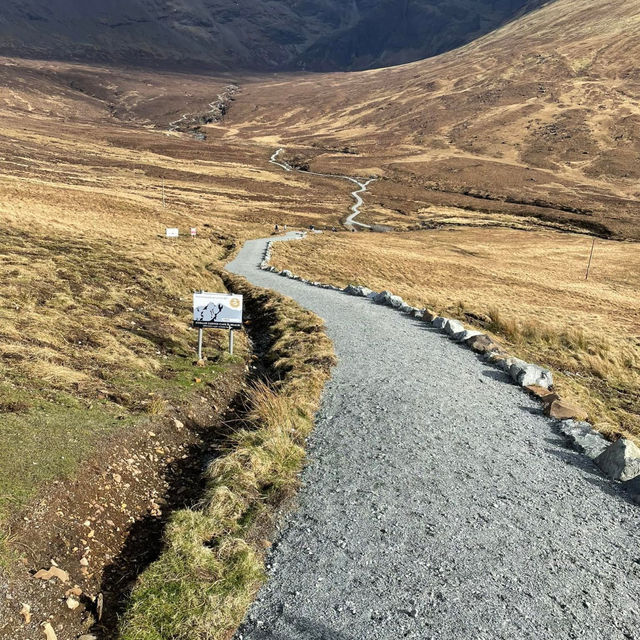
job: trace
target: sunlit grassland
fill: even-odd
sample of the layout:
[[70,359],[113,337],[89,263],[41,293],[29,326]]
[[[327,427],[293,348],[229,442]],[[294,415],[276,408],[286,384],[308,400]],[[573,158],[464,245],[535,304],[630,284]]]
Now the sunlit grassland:
[[302,243],[277,243],[272,264],[310,279],[342,285],[360,283],[378,291],[388,288],[416,306],[425,306],[490,330],[517,355],[555,369],[558,390],[583,404],[600,429],[612,435],[625,434],[640,440],[640,254],[637,244],[597,240],[589,281],[585,277],[593,238],[574,234],[504,229],[464,228],[460,229],[400,234],[343,234],[309,238]]
[[[3,285],[0,306],[0,522],[15,513],[49,481],[69,475],[110,434],[156,416],[194,391],[194,377],[206,384],[224,373],[225,360],[202,369],[194,367],[196,335],[190,328],[192,291],[196,290],[225,291],[216,273],[246,239],[269,233],[276,222],[304,226],[319,219],[337,200],[350,198],[339,188],[327,196],[327,188],[297,175],[288,177],[268,164],[269,148],[222,143],[201,143],[189,137],[108,120],[100,103],[47,88],[11,92],[3,110],[0,132],[0,281]],[[206,334],[206,353],[214,359],[226,347],[226,334],[212,331]],[[166,226],[181,228],[181,238],[173,240],[164,237]],[[242,335],[236,345],[242,357],[249,348]],[[13,104],[22,91],[29,103]],[[191,227],[198,228],[195,240],[188,235]]]

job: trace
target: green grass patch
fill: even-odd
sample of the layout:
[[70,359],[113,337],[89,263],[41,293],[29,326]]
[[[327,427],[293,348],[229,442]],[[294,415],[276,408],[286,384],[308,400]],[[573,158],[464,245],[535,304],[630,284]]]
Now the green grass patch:
[[39,487],[53,480],[67,477],[75,470],[79,462],[93,450],[100,439],[119,429],[131,428],[136,419],[102,403],[89,407],[80,405],[74,398],[65,398],[66,402],[47,402],[37,398],[33,408],[26,412],[14,412],[0,416],[0,425],[2,436],[2,446],[0,450],[0,525],[8,515],[25,505],[35,494]]

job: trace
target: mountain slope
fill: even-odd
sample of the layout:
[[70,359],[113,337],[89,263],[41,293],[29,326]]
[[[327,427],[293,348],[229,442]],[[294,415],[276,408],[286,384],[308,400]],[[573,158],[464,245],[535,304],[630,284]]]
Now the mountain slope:
[[306,0],[302,2],[279,0],[260,2],[253,0],[101,0],[99,5],[81,0],[5,0],[0,21],[0,53],[36,57],[124,62],[128,64],[147,63],[176,66],[201,66],[213,69],[336,69],[363,68],[424,58],[463,44],[493,29],[520,12],[538,6],[543,0],[401,0]]
[[[640,4],[623,0],[558,0],[460,49],[430,59],[398,67],[356,73],[284,76],[243,86],[243,96],[230,115],[229,124],[239,128],[245,137],[275,135],[287,146],[299,146],[318,170],[364,175],[374,172],[387,180],[373,189],[395,191],[396,196],[380,205],[389,214],[396,209],[411,213],[409,221],[415,224],[420,211],[430,204],[447,204],[565,220],[607,235],[640,238],[640,65]],[[339,154],[335,151],[347,148],[360,154]]]

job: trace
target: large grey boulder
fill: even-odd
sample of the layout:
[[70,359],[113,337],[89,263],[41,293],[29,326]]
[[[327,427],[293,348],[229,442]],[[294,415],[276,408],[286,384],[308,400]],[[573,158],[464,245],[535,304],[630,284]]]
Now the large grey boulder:
[[464,342],[471,339],[484,334],[482,332],[474,330],[462,330],[464,331],[451,335],[452,339],[457,342]]
[[595,459],[600,455],[609,447],[610,443],[588,423],[574,420],[563,420],[559,426],[560,430],[565,436],[576,450],[584,454],[591,459]]
[[444,326],[444,330],[449,336],[453,336],[461,333],[465,331],[465,327],[458,321],[453,319],[449,319],[447,323]]
[[352,285],[350,283],[343,291],[349,295],[361,297],[368,297],[373,291],[365,287]]
[[632,500],[638,504],[640,504],[640,475],[632,479],[623,483],[624,488],[628,491],[631,495]]
[[465,340],[465,342],[471,349],[477,353],[483,354],[499,352],[501,351],[500,346],[493,341],[490,337],[484,334],[481,334],[472,338]]
[[406,303],[403,303],[398,309],[401,313],[410,314],[412,314],[414,310],[411,306]]
[[405,303],[401,297],[395,295],[388,291],[383,291],[375,296],[373,299],[377,304],[388,306],[395,308],[399,308]]
[[553,378],[552,373],[548,370],[535,365],[526,363],[522,361],[512,362],[509,369],[509,373],[513,380],[519,385],[523,387],[536,386],[548,389],[553,386]]
[[486,351],[483,358],[489,363],[499,368],[504,368],[504,364],[508,358],[508,355],[500,350]]
[[288,278],[292,278],[293,277],[293,273],[291,271],[287,270],[283,270],[280,274],[281,275]]
[[511,371],[511,367],[524,367],[528,364],[526,362],[520,359],[516,358],[512,356],[509,356],[505,358],[496,358],[494,363],[500,368],[510,375]]
[[443,330],[449,319],[443,317],[437,316],[432,321],[431,325],[437,329],[442,330]]
[[615,480],[626,481],[631,480],[640,475],[640,449],[631,441],[623,438],[610,446],[601,454],[594,461],[606,475]]

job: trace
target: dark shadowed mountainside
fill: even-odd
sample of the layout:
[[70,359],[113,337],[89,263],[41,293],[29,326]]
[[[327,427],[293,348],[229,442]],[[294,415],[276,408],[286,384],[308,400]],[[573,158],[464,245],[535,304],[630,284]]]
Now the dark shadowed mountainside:
[[4,0],[0,19],[0,53],[33,57],[159,65],[163,66],[218,69],[290,70],[295,69],[321,70],[362,69],[402,63],[435,55],[466,43],[523,13],[544,4],[543,0],[342,0],[271,0],[267,2],[252,0],[101,0],[94,2],[83,0]]

